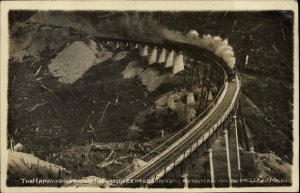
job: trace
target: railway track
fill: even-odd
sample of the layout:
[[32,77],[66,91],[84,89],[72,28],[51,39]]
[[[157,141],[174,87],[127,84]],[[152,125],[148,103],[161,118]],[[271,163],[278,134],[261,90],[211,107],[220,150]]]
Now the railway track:
[[[132,179],[137,180],[144,180],[155,179],[157,174],[162,171],[176,160],[188,150],[192,147],[194,143],[214,126],[223,116],[230,107],[237,91],[237,82],[233,81],[234,82],[226,82],[227,86],[225,95],[223,99],[209,116],[209,117],[202,119],[205,120],[203,123],[198,122],[191,130],[184,135],[178,139],[171,145],[165,149],[158,155],[152,159],[143,167],[126,176],[123,180],[128,180]],[[224,80],[227,81],[228,77],[227,75],[228,71],[223,62],[215,58],[206,52],[202,52],[202,49],[195,49],[195,47],[191,47],[179,45],[175,45],[176,49],[182,50],[185,54],[192,55],[197,59],[203,59],[211,62],[221,66],[226,73]],[[239,81],[237,76],[237,81]]]
[[[187,150],[191,150],[191,147],[202,137],[219,122],[219,120],[223,118],[227,118],[226,112],[228,113],[229,108],[232,107],[232,103],[235,102],[237,94],[239,90],[238,86],[239,82],[238,75],[236,75],[236,81],[227,82],[230,78],[227,76],[232,76],[232,70],[228,68],[225,63],[221,58],[217,57],[211,52],[197,46],[184,43],[167,41],[163,43],[161,42],[157,43],[151,42],[147,42],[135,40],[130,40],[114,38],[97,38],[97,40],[102,41],[108,41],[119,42],[129,44],[149,45],[153,47],[164,48],[171,50],[175,49],[176,50],[185,53],[185,55],[190,56],[197,60],[201,60],[218,65],[222,67],[224,72],[224,83],[226,83],[227,89],[224,89],[225,92],[221,102],[220,100],[214,109],[207,115],[202,119],[194,119],[198,122],[192,128],[175,140],[174,144],[170,144],[160,152],[160,154],[150,160],[146,165],[142,167],[130,174],[125,177],[124,180],[144,180],[155,179],[157,174],[165,170],[166,172],[166,167],[182,156]],[[126,168],[116,174],[116,177],[121,177],[117,175],[126,170]]]
[[234,96],[237,86],[235,82],[228,82],[228,89],[226,94],[221,104],[216,108],[214,112],[196,131],[190,135],[183,141],[177,144],[175,148],[170,151],[168,149],[160,154],[161,158],[157,161],[152,164],[147,165],[143,168],[135,175],[130,175],[125,178],[128,179],[141,179],[145,180],[149,179],[159,172],[164,170],[165,167],[171,164],[180,156],[185,152],[206,132],[215,124],[221,119],[223,115],[229,107]]

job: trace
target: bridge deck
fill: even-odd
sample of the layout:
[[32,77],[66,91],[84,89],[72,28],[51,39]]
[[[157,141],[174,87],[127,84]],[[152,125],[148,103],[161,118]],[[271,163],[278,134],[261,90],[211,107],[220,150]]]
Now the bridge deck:
[[211,115],[191,134],[188,137],[181,141],[175,142],[176,145],[171,149],[166,150],[160,154],[160,158],[154,162],[146,164],[146,165],[135,172],[124,179],[142,179],[146,180],[150,179],[157,173],[164,170],[165,167],[171,164],[180,156],[184,154],[197,140],[217,123],[222,117],[230,106],[233,99],[237,90],[237,82],[228,82],[228,88],[222,101]]

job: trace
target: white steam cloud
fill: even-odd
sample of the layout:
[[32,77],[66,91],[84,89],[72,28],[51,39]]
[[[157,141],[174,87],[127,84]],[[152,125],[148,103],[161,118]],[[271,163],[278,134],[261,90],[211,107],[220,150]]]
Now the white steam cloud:
[[223,59],[231,69],[235,67],[236,60],[232,46],[229,45],[227,39],[222,39],[221,37],[217,36],[212,36],[209,34],[205,34],[201,37],[199,37],[199,33],[195,30],[191,30],[191,31],[187,33],[186,37],[189,42],[190,43],[195,44],[206,49],[215,53],[215,54]]
[[201,37],[199,37],[199,33],[195,30],[191,30],[185,35],[182,34],[178,32],[164,28],[162,29],[163,33],[165,37],[166,38],[170,40],[177,41],[186,42],[190,44],[193,44],[208,50],[215,53],[215,55],[216,55],[222,58],[231,69],[235,67],[236,60],[234,52],[232,46],[229,45],[227,39],[222,39],[221,37],[217,36],[212,36],[209,34],[205,34]]

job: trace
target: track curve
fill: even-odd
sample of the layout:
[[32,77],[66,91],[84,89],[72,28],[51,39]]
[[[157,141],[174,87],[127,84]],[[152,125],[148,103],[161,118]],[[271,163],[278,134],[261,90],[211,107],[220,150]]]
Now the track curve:
[[146,42],[134,40],[119,39],[111,38],[96,38],[99,40],[121,42],[126,42],[145,45],[149,44],[151,46],[166,47],[169,49],[174,49],[179,50],[191,55],[197,59],[203,59],[208,60],[218,65],[222,66],[223,70],[226,72],[226,76],[224,76],[225,88],[222,94],[223,96],[219,98],[214,108],[206,116],[193,126],[193,128],[169,147],[163,151],[158,155],[151,160],[144,166],[135,171],[124,178],[124,181],[132,179],[139,180],[159,179],[155,175],[166,169],[166,167],[173,163],[174,161],[179,159],[183,154],[201,138],[208,132],[213,131],[209,134],[212,134],[217,126],[219,126],[224,120],[228,118],[229,113],[233,110],[234,105],[235,105],[240,88],[240,78],[238,75],[238,71],[235,77],[235,81],[228,82],[228,76],[230,72],[224,61],[222,60],[213,53],[202,48],[191,45],[173,42],[172,44],[167,44],[165,45],[160,43]]

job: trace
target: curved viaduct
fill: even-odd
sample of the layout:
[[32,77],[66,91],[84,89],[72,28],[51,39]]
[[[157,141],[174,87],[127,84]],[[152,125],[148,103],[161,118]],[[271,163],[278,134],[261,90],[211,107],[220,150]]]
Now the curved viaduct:
[[193,152],[197,151],[197,156],[198,154],[199,147],[204,146],[208,147],[211,142],[209,142],[214,134],[222,132],[227,135],[227,128],[233,117],[235,107],[236,107],[238,95],[240,90],[240,78],[237,71],[236,72],[234,81],[228,81],[228,70],[224,61],[210,52],[199,47],[191,46],[185,44],[173,42],[172,44],[157,43],[131,40],[112,38],[97,38],[98,41],[103,42],[113,42],[119,44],[145,46],[169,50],[175,50],[191,56],[199,60],[208,60],[216,65],[221,66],[224,72],[224,81],[219,93],[213,102],[206,110],[183,129],[172,136],[172,140],[168,140],[152,151],[141,159],[148,162],[146,164],[133,172],[128,174],[128,169],[131,165],[116,174],[116,176],[124,181],[129,181],[133,180],[139,184],[139,185],[152,184],[162,177],[190,156]]

